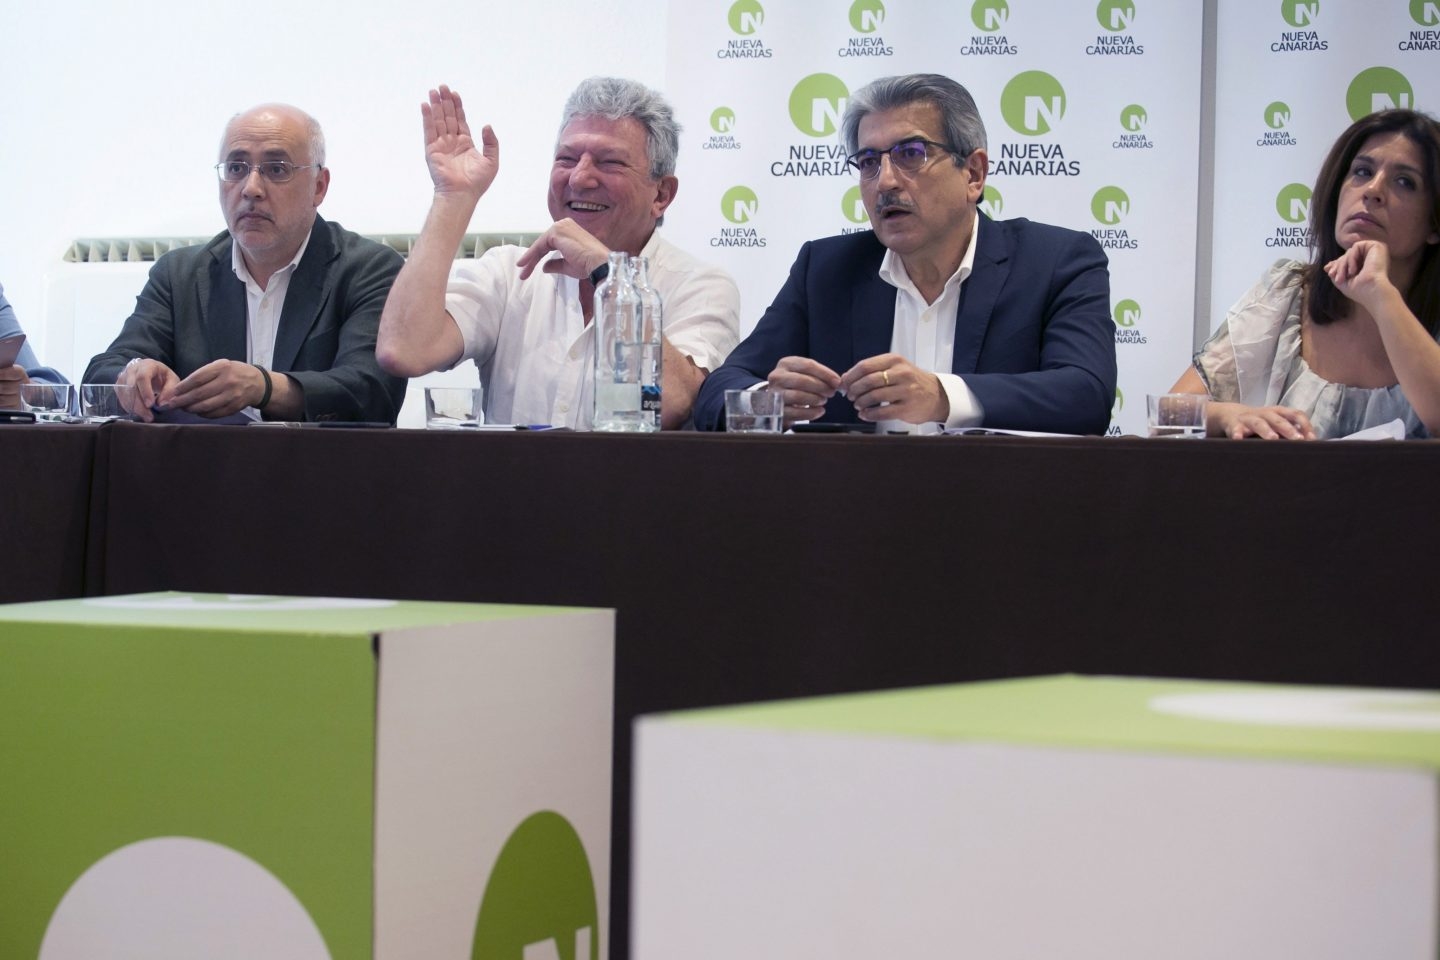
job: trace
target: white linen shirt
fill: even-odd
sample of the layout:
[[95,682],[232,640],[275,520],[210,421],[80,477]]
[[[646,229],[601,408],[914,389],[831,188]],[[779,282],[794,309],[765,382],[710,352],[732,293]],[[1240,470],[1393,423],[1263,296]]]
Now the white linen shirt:
[[[446,308],[461,332],[465,347],[459,362],[474,360],[483,386],[486,423],[544,424],[588,430],[593,418],[593,324],[584,323],[578,279],[543,272],[539,265],[527,280],[521,280],[516,262],[525,248],[501,245],[486,252],[480,259],[455,266],[447,291]],[[738,342],[739,290],[727,272],[698,260],[659,236],[655,231],[641,253],[649,259],[649,279],[664,301],[664,337],[706,371],[716,369]]]
[[[949,401],[949,415],[943,426],[950,428],[976,426],[983,422],[983,407],[963,379],[952,372],[955,330],[961,287],[972,272],[981,218],[976,215],[969,243],[956,271],[947,281],[939,297],[929,305],[912,282],[899,256],[887,249],[879,269],[880,279],[897,288],[891,351],[904,357],[916,366],[937,375]],[[925,425],[888,421],[879,425],[879,430],[914,432]]]

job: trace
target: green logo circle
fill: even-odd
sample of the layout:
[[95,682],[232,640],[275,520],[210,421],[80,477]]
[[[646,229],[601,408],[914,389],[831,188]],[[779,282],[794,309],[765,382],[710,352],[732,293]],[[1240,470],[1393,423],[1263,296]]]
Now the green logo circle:
[[863,202],[860,187],[856,184],[848,189],[842,198],[841,207],[843,215],[852,223],[860,224],[868,222],[868,215]]
[[853,29],[860,33],[866,34],[877,32],[885,19],[886,11],[884,5],[880,0],[855,0],[849,11],[849,21]]
[[1065,92],[1059,81],[1048,73],[1032,69],[1018,74],[1007,83],[1001,94],[1001,111],[1003,117],[1012,130],[1023,135],[1036,136],[1051,132],[1064,116],[1066,104]]
[[532,948],[553,941],[553,955],[598,957],[600,940],[599,920],[592,872],[580,836],[561,814],[544,810],[525,819],[507,839],[489,875],[478,914],[471,955],[472,960],[509,960],[530,954]]
[[737,34],[747,36],[757,32],[764,23],[764,10],[758,0],[737,0],[731,6],[728,12],[728,20],[730,28]]
[[998,219],[1003,211],[1004,203],[1002,194],[993,186],[988,184],[984,187],[980,205],[981,210],[992,219]]
[[758,196],[748,186],[738,185],[729,189],[723,196],[721,202],[722,215],[730,222],[736,224],[743,224],[749,222],[758,212]]
[[1115,393],[1115,400],[1112,409],[1112,419],[1120,414],[1124,406],[1124,396],[1122,390],[1117,387]]
[[997,32],[1005,27],[1009,14],[1009,8],[1007,0],[975,0],[971,10],[971,19],[976,28],[984,32]]
[[1434,0],[1410,0],[1409,11],[1412,18],[1416,24],[1426,27],[1432,27],[1440,24],[1440,5]]
[[1291,224],[1300,224],[1306,222],[1309,218],[1312,191],[1307,185],[1299,183],[1290,183],[1281,189],[1277,195],[1275,205],[1277,212],[1282,219]]
[[1102,28],[1108,31],[1118,33],[1130,30],[1135,17],[1136,9],[1134,0],[1100,0],[1095,14]]
[[1119,224],[1130,213],[1130,199],[1124,190],[1117,186],[1110,185],[1101,188],[1093,195],[1091,205],[1092,214],[1098,222],[1109,225]]
[[1346,106],[1351,119],[1357,121],[1363,117],[1380,110],[1398,108],[1413,108],[1414,94],[1410,81],[1402,74],[1393,68],[1379,66],[1366,69],[1357,74],[1347,89]]
[[1291,108],[1285,103],[1281,101],[1275,101],[1266,106],[1264,112],[1264,118],[1266,123],[1271,129],[1280,130],[1287,126],[1291,118]]
[[1122,128],[1129,132],[1138,132],[1144,129],[1148,121],[1148,114],[1144,107],[1138,104],[1132,104],[1123,108],[1120,117]]
[[848,88],[838,77],[825,73],[816,73],[803,78],[794,87],[789,99],[789,110],[792,121],[801,132],[814,137],[828,137],[837,130],[849,96]]
[[1134,327],[1141,320],[1141,308],[1137,301],[1127,299],[1118,302],[1115,306],[1113,313],[1113,318],[1117,327],[1126,328]]
[[714,110],[710,117],[711,129],[720,134],[729,134],[734,130],[736,115],[732,109],[723,106]]
[[1281,0],[1281,10],[1284,20],[1290,25],[1298,28],[1311,26],[1314,20],[1318,18],[1320,5],[1319,0]]

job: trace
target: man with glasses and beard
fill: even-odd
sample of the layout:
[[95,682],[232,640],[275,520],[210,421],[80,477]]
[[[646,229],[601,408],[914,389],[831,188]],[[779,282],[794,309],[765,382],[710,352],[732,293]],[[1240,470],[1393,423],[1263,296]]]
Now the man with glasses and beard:
[[147,422],[177,412],[213,420],[241,414],[278,420],[394,422],[404,398],[406,380],[383,373],[376,360],[375,347],[381,309],[403,259],[396,252],[324,220],[316,213],[330,182],[322,130],[314,119],[291,105],[265,104],[236,115],[225,128],[217,170],[221,203],[228,229],[206,244],[170,252],[157,261],[129,319],[109,349],[92,360],[82,382],[133,385],[132,411]]
[[984,125],[966,88],[941,75],[921,74],[879,79],[851,95],[841,127],[873,230],[804,243],[787,281],[752,333],[701,386],[694,417],[701,429],[724,429],[724,390],[764,386],[784,393],[786,426],[801,421],[880,424],[885,429],[986,427],[1077,434],[1103,433],[1115,395],[1116,365],[1106,255],[1090,235],[1021,219],[995,222],[979,211],[988,165]]

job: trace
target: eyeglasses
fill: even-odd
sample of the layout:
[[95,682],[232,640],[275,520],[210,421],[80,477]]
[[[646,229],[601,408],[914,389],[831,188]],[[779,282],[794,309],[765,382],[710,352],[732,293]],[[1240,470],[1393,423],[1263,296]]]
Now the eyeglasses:
[[323,166],[315,163],[303,164],[296,164],[283,160],[266,160],[256,163],[240,160],[227,160],[216,164],[214,168],[222,181],[234,183],[248,180],[252,170],[257,170],[264,179],[273,183],[282,183],[291,180],[297,170]]
[[933,159],[943,153],[954,153],[946,145],[921,138],[917,138],[900,142],[885,150],[864,149],[846,158],[847,165],[854,169],[861,180],[872,180],[878,176],[882,165],[882,157],[888,154],[892,164],[896,169],[907,174],[917,173]]

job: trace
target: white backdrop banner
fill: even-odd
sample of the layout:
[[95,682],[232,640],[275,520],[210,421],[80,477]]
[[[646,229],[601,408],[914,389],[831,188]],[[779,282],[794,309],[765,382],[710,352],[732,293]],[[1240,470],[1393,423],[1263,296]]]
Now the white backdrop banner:
[[1111,433],[1144,433],[1144,393],[1168,387],[1183,369],[1191,352],[1195,283],[1202,6],[1143,0],[966,0],[954,3],[872,0],[795,3],[778,0],[671,0],[667,91],[687,128],[682,143],[680,199],[665,227],[671,241],[732,271],[742,292],[742,334],[750,331],[780,288],[802,241],[869,229],[856,179],[847,171],[837,125],[851,91],[882,75],[937,72],[961,81],[973,94],[987,127],[991,167],[982,208],[995,219],[1025,217],[1092,233],[1109,254],[1120,377]]
[[1277,259],[1309,260],[1311,192],[1323,160],[1339,134],[1355,120],[1377,110],[1398,106],[1433,111],[1440,96],[1440,3],[1435,0],[1273,0],[1260,4],[1245,0],[1219,0],[1217,35],[1214,237],[1211,330],[1218,326],[1229,306],[1239,299]]

